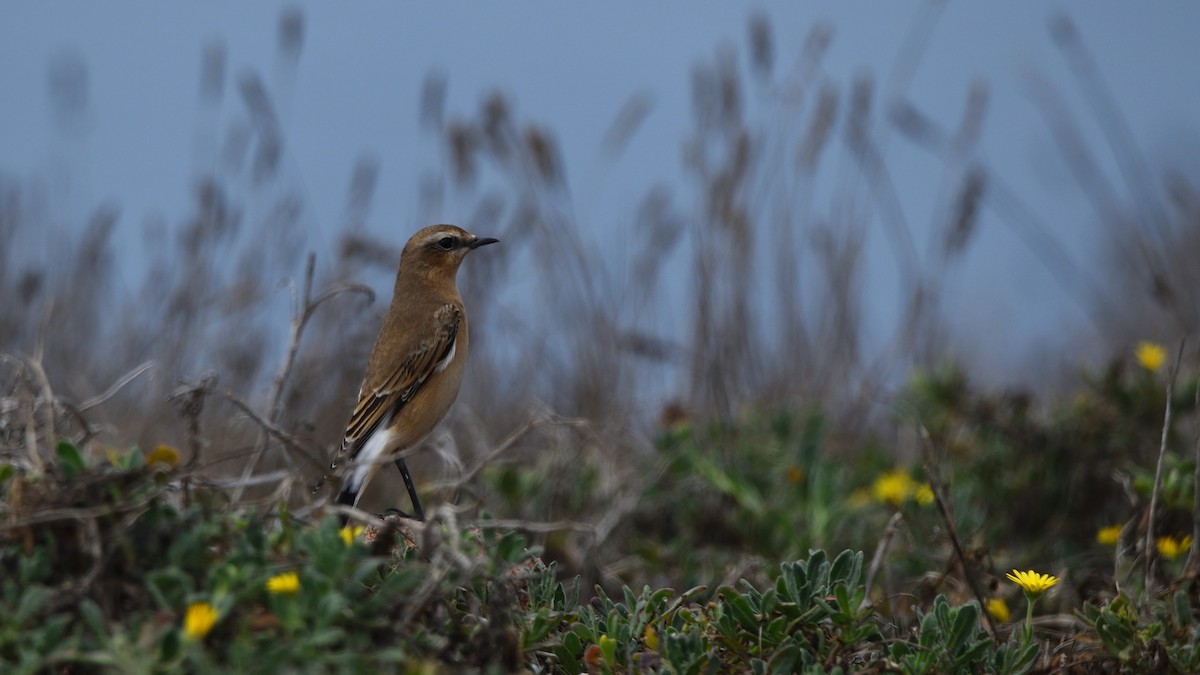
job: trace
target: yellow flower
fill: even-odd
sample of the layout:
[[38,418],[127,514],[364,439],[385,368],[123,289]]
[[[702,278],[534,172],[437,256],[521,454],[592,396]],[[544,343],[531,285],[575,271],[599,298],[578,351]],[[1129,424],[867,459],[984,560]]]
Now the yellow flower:
[[1122,525],[1114,525],[1102,528],[1097,532],[1096,539],[1098,543],[1105,545],[1114,545],[1118,543],[1122,529]]
[[271,577],[266,583],[266,589],[273,594],[294,594],[299,590],[300,584],[298,576],[295,572],[287,572]]
[[792,466],[787,469],[786,476],[787,482],[791,484],[798,484],[805,480],[805,472],[803,468]]
[[872,487],[872,496],[878,502],[891,504],[893,507],[897,507],[914,493],[916,484],[906,470],[901,469],[882,474],[875,481]]
[[1164,347],[1156,343],[1146,341],[1138,342],[1135,352],[1136,358],[1139,364],[1145,369],[1152,372],[1157,371],[1162,367],[1166,359],[1166,351]]
[[644,642],[647,648],[653,651],[657,651],[659,644],[657,633],[653,626],[647,625],[644,632]]
[[1038,573],[1031,570],[1027,571],[1019,571],[1015,569],[1011,572],[1006,574],[1007,578],[1021,587],[1026,592],[1035,596],[1040,594],[1058,583],[1059,579],[1050,575]]
[[927,506],[935,502],[935,497],[934,493],[930,484],[925,483],[917,486],[914,496],[915,501],[920,505]]
[[1176,539],[1170,536],[1159,537],[1157,541],[1157,547],[1159,554],[1165,558],[1173,560],[1178,557],[1189,549],[1192,543],[1192,536],[1186,535],[1180,539]]
[[1010,612],[1004,600],[998,597],[995,597],[988,600],[986,606],[986,610],[992,618],[1001,623],[1007,623],[1010,619]]
[[344,526],[339,531],[339,535],[347,547],[350,546],[357,537],[363,532],[364,528],[363,526]]
[[219,613],[212,605],[206,602],[194,602],[189,605],[185,613],[183,630],[186,637],[193,640],[200,640],[209,633],[219,618]]
[[157,445],[146,457],[146,465],[158,463],[170,466],[175,466],[179,463],[181,455],[175,448],[165,445]]

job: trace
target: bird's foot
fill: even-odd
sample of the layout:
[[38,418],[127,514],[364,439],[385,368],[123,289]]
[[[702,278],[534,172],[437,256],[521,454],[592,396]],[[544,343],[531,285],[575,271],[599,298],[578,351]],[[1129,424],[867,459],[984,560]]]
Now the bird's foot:
[[385,510],[382,515],[385,519],[390,516],[398,517],[416,521],[421,521],[421,519],[398,508],[393,507]]

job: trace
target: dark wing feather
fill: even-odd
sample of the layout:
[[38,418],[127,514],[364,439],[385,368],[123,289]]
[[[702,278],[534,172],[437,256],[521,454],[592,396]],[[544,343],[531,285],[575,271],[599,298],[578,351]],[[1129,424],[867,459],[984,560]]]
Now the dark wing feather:
[[373,387],[365,382],[346,430],[342,446],[342,456],[353,460],[371,434],[381,423],[385,423],[401,410],[416,394],[441,362],[453,351],[462,317],[461,311],[455,305],[446,305],[437,311],[437,329],[434,337],[422,343],[381,383]]

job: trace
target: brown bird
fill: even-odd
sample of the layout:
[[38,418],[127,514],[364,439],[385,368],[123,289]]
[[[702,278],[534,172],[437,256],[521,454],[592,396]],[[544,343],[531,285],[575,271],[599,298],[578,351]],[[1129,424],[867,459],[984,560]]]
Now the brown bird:
[[[464,373],[469,344],[467,315],[456,285],[457,271],[465,256],[476,248],[499,241],[493,238],[479,238],[456,226],[443,224],[424,228],[411,237],[402,253],[391,306],[372,350],[359,393],[358,402],[350,418],[334,469],[345,460],[349,465],[337,503],[356,506],[366,486],[383,462],[420,444],[440,422],[457,396]],[[424,513],[402,453],[393,460],[402,474],[417,520],[424,520]]]

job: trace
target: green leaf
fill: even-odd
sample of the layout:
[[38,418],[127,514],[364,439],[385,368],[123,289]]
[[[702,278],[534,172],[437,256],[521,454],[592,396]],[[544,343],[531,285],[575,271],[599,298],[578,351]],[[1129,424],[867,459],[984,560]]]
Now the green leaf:
[[760,622],[747,598],[728,587],[722,587],[718,592],[733,618],[748,630],[756,632],[759,626]]
[[41,611],[49,599],[51,592],[43,585],[34,585],[26,588],[21,595],[16,611],[13,617],[15,623],[19,625],[28,621]]
[[1000,675],[1022,675],[1030,670],[1035,660],[1038,652],[1038,646],[1036,641],[1025,644],[1021,644],[1017,642],[1009,642],[998,649],[997,654],[995,671]]
[[66,440],[60,440],[55,447],[56,454],[60,461],[61,467],[65,475],[69,478],[77,476],[85,470],[87,466],[86,460],[77,447],[72,443]]
[[950,651],[956,651],[966,644],[967,640],[973,637],[978,629],[979,608],[973,601],[958,608],[953,618],[953,624],[946,642]]
[[669,588],[664,588],[652,593],[649,598],[648,605],[652,607],[659,608],[669,600],[674,595],[674,591]]
[[860,574],[863,555],[862,552],[855,552],[848,550],[844,550],[837,557],[830,566],[829,578],[831,584],[841,582],[851,585],[856,583]]
[[608,636],[601,636],[599,644],[603,658],[606,664],[613,666],[617,664],[616,655],[617,640]]
[[88,628],[92,630],[95,635],[102,638],[107,636],[108,632],[101,608],[90,598],[84,598],[79,602],[78,607],[79,612]]
[[737,481],[710,459],[698,453],[692,453],[691,458],[697,473],[704,478],[715,488],[733,498],[741,508],[755,515],[761,514],[764,509],[762,499],[749,484]]
[[980,662],[984,653],[993,645],[990,639],[983,639],[972,644],[955,660],[956,668],[960,666],[964,668]]
[[569,652],[576,655],[582,654],[582,644],[578,635],[574,632],[568,632],[563,635],[562,642],[563,647]]
[[161,660],[168,663],[174,660],[179,654],[181,645],[180,634],[178,630],[167,630],[160,641],[159,647]]
[[627,586],[623,586],[622,588],[625,605],[632,610],[637,607],[637,599],[632,590]]
[[768,663],[769,673],[776,674],[791,673],[795,671],[797,663],[801,655],[799,648],[794,643],[777,650]]
[[525,553],[526,543],[524,537],[515,532],[507,532],[501,538],[496,547],[497,555],[498,559],[511,564],[514,564],[521,561],[525,558]]
[[940,633],[937,618],[933,612],[922,617],[920,625],[920,632],[918,638],[919,645],[926,648],[931,647],[935,644]]
[[1177,626],[1186,627],[1191,623],[1191,609],[1187,594],[1183,591],[1177,591],[1173,597],[1173,602]]
[[940,595],[935,598],[934,609],[933,614],[936,618],[937,625],[939,630],[949,630],[952,624],[949,604],[947,600],[944,596]]

